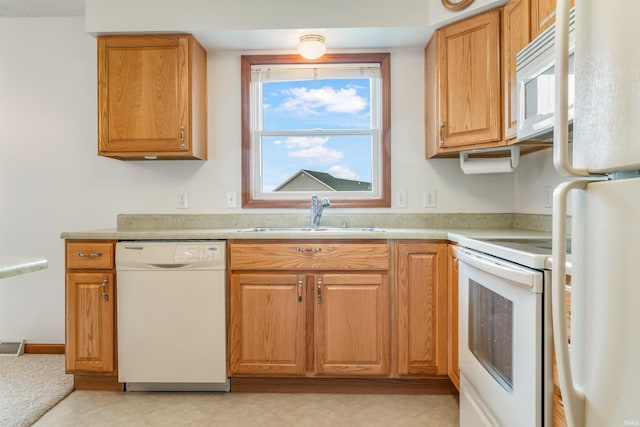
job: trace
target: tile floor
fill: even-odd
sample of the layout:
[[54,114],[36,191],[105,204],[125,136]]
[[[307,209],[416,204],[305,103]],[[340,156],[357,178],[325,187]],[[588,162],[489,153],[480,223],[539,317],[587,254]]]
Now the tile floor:
[[253,426],[268,427],[272,426],[321,427],[365,427],[446,427],[459,425],[457,396],[447,395],[374,395],[239,393],[111,392],[89,391],[74,391],[33,425],[37,427],[148,426],[209,426],[224,427],[228,426],[249,427]]

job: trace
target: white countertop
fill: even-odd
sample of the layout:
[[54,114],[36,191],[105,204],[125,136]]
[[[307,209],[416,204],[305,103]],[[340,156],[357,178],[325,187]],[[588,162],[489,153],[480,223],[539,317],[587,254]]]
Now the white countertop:
[[0,279],[40,270],[47,268],[48,264],[46,259],[38,257],[29,257],[7,256],[0,256]]

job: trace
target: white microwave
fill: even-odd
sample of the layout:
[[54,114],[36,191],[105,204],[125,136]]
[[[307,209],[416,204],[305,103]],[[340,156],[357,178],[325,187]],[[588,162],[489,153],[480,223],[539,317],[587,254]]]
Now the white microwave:
[[[517,105],[517,141],[530,141],[553,142],[553,136],[555,100],[555,75],[554,71],[555,55],[555,26],[552,25],[531,42],[516,55]],[[575,42],[574,31],[575,26],[574,9],[570,11],[569,34],[569,50],[568,103],[569,137],[571,141],[574,115],[574,92],[575,80],[573,59]]]

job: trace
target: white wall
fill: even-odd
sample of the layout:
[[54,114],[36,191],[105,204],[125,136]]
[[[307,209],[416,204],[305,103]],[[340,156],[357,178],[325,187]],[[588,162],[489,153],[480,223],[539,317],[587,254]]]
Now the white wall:
[[[50,261],[48,270],[0,280],[0,338],[24,338],[33,343],[64,343],[64,247],[60,232],[115,227],[117,213],[244,213],[242,209],[230,210],[225,207],[225,193],[240,190],[240,86],[239,51],[209,52],[209,161],[124,162],[97,156],[96,41],[85,32],[84,18],[0,18],[0,255],[44,256]],[[513,174],[466,176],[461,173],[457,160],[424,160],[423,131],[423,53],[421,48],[392,49],[392,186],[394,191],[407,190],[409,207],[371,210],[366,212],[513,212],[516,208],[514,195],[515,183]],[[422,208],[422,191],[435,187],[437,194],[437,209]],[[177,210],[178,193],[188,191],[190,210]]]
[[[521,163],[516,170],[515,177],[515,212],[520,213],[552,215],[552,208],[548,205],[547,196],[547,192],[552,190],[560,183],[567,179],[558,174],[553,167],[553,153],[551,149],[530,154],[521,158]],[[551,190],[544,188],[549,187]]]
[[[400,27],[427,26],[429,2],[441,2],[437,0],[398,0],[391,2],[384,0],[269,0],[217,1],[203,0],[116,0],[86,0],[87,32],[150,31],[183,31],[188,27],[191,31],[213,29],[246,30],[251,29],[386,27]],[[484,3],[488,0],[477,0]]]

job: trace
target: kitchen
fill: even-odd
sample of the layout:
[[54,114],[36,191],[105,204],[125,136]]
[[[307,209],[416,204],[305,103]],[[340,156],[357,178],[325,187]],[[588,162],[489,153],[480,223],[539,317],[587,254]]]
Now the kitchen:
[[[87,17],[17,18],[2,18],[2,138],[0,162],[2,209],[0,249],[3,254],[45,256],[50,267],[36,277],[27,275],[0,284],[0,336],[25,336],[30,343],[64,343],[64,242],[58,238],[61,231],[115,227],[118,213],[256,214],[279,215],[279,210],[249,211],[226,207],[226,195],[241,189],[239,56],[248,53],[264,53],[258,45],[208,51],[209,161],[123,162],[96,156],[96,40],[86,32],[100,27],[101,16],[98,2],[87,2]],[[392,60],[392,207],[388,209],[336,209],[336,213],[358,216],[371,213],[416,214],[488,214],[513,218],[511,214],[550,215],[549,189],[563,180],[553,170],[550,150],[523,156],[515,173],[466,176],[461,172],[458,159],[424,160],[423,50],[428,34],[411,45],[387,46],[363,39],[344,45],[358,50],[391,51]],[[168,3],[151,11],[130,9],[130,2],[122,2],[119,7],[131,13],[114,18],[112,31],[172,29],[190,15]],[[435,25],[457,17],[436,2],[407,2],[406,7],[393,6],[393,11],[413,11],[399,17],[380,2],[377,9],[397,21],[391,25],[410,28]],[[384,27],[381,15],[372,12],[370,17],[360,13],[331,16],[339,26],[360,26],[358,22],[347,24],[348,19],[362,19]],[[277,23],[280,27],[317,26],[311,17],[319,14],[292,14],[295,24]],[[436,189],[436,207],[423,209],[423,191]],[[465,13],[472,14],[500,3],[476,0]],[[189,208],[177,209],[179,194],[189,194]],[[210,28],[201,16],[191,16],[198,28]],[[295,40],[276,52],[293,52]],[[406,207],[400,207],[396,194],[405,194]],[[329,223],[332,213],[329,207],[324,217]],[[307,209],[292,211],[304,217]],[[415,10],[424,11],[421,21]],[[369,2],[365,10],[373,10]]]

